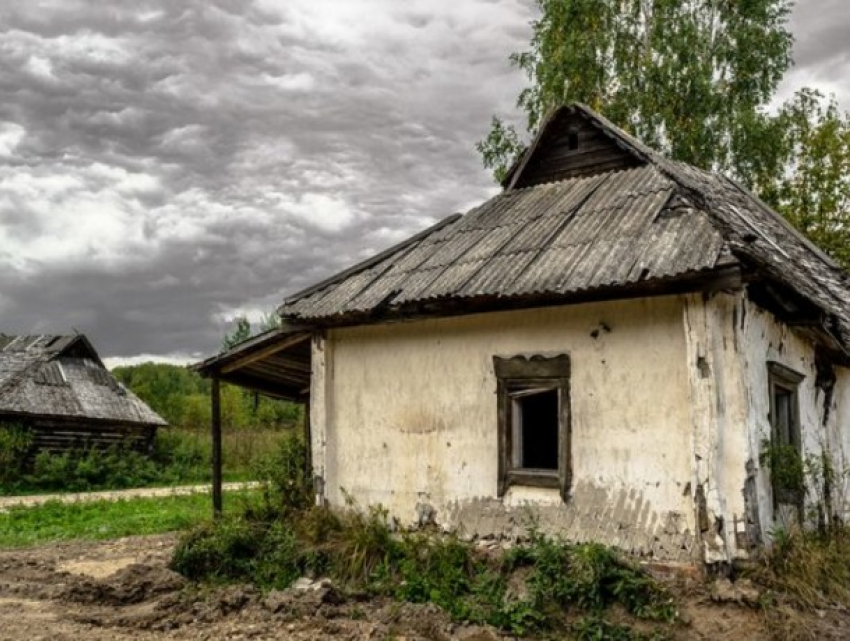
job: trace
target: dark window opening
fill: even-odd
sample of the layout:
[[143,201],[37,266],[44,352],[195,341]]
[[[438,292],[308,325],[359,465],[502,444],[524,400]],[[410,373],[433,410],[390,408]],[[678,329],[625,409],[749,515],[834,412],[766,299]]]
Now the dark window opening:
[[579,135],[577,131],[572,131],[567,133],[567,146],[569,150],[577,150],[579,147]]
[[769,382],[769,420],[771,427],[770,457],[771,461],[771,480],[773,488],[773,500],[775,511],[781,505],[796,507],[801,519],[803,507],[803,476],[801,431],[799,413],[798,388],[804,376],[778,363],[768,362]]
[[513,408],[514,442],[513,447],[514,467],[557,471],[558,467],[558,442],[559,420],[558,410],[559,404],[557,388],[547,390],[533,390],[512,394]]
[[526,485],[542,487],[560,488],[562,496],[566,499],[570,483],[571,468],[570,464],[569,357],[564,354],[550,357],[538,356],[494,357],[498,402],[499,485],[498,492],[501,497],[510,485]]
[[774,385],[773,400],[774,413],[773,422],[773,427],[776,439],[779,445],[788,446],[796,446],[796,440],[793,430],[792,412],[794,391],[776,384]]

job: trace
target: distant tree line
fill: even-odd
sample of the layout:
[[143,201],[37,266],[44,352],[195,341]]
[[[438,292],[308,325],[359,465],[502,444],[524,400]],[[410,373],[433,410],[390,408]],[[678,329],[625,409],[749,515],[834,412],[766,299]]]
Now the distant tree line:
[[[211,417],[210,382],[187,367],[161,363],[144,363],[139,365],[115,367],[112,371],[116,378],[137,395],[173,427],[202,428],[209,426]],[[224,383],[221,388],[222,424],[224,429],[247,429],[266,428],[281,429],[298,425],[302,419],[303,411],[300,405],[256,395],[246,390]]]

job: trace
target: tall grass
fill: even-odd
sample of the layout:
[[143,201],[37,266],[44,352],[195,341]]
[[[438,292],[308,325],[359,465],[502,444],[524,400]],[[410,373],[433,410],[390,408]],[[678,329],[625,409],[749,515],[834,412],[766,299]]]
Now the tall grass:
[[[255,428],[235,428],[222,431],[222,458],[223,474],[227,481],[248,480],[253,478],[258,464],[268,455],[276,451],[281,441],[298,434],[297,428],[283,429]],[[158,431],[154,460],[166,466],[174,466],[184,470],[182,478],[188,481],[205,481],[209,479],[211,462],[211,436],[208,429],[188,428],[169,428]]]

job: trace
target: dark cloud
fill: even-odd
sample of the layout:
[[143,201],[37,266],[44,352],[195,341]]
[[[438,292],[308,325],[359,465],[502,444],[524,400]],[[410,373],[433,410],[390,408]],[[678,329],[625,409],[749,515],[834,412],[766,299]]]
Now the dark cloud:
[[850,104],[850,91],[846,79],[850,73],[850,13],[844,0],[798,0],[792,11],[790,25],[795,41],[793,53],[794,67],[783,82],[780,93],[784,99],[803,86],[816,87],[826,94],[834,94],[846,109]]
[[525,46],[533,6],[526,0],[448,2],[373,0],[355,2],[206,0],[90,3],[56,0],[51,3],[8,3],[0,7],[0,296],[0,329],[7,332],[80,330],[89,333],[105,355],[168,354],[200,355],[217,349],[225,319],[241,311],[271,310],[283,296],[486,196],[494,190],[472,146],[484,135],[492,112],[510,112],[522,79],[506,65],[507,54]]
[[[217,350],[226,319],[237,313],[269,311],[288,293],[303,287],[454,212],[468,208],[495,191],[474,149],[495,112],[518,120],[515,99],[524,79],[506,63],[509,52],[526,49],[535,8],[534,0],[185,0],[177,3],[165,0],[51,1],[0,5],[0,332],[86,330],[106,356],[205,354]],[[840,1],[804,0],[793,13],[797,67],[783,90],[814,82],[841,92],[846,75],[848,18]]]

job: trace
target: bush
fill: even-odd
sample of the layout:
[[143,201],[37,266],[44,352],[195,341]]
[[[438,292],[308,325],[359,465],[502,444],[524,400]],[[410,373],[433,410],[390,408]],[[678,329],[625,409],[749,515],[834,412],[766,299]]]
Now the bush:
[[17,484],[22,478],[25,463],[32,447],[33,439],[31,431],[21,425],[12,423],[13,424],[0,424],[0,486]]
[[256,518],[275,520],[305,510],[313,503],[313,492],[312,479],[308,469],[306,444],[298,437],[293,435],[282,438],[276,448],[266,456],[259,459],[255,465],[254,476],[263,483],[262,493],[263,503],[260,509],[264,513]]
[[191,431],[177,428],[167,428],[158,430],[153,452],[151,457],[155,464],[163,470],[165,476],[173,482],[192,481],[205,479],[210,476],[211,462],[211,446],[209,436],[205,433],[195,433]]
[[160,479],[160,472],[150,459],[129,447],[121,446],[113,446],[106,450],[95,448],[77,449],[58,454],[45,451],[40,452],[36,455],[31,472],[23,477],[28,488],[47,491],[60,490],[79,492],[106,489],[121,489],[148,485]]

